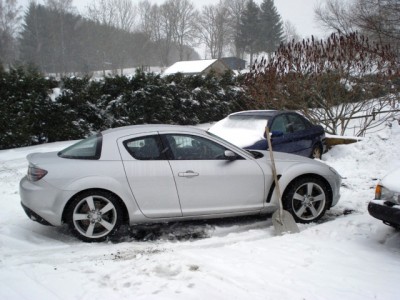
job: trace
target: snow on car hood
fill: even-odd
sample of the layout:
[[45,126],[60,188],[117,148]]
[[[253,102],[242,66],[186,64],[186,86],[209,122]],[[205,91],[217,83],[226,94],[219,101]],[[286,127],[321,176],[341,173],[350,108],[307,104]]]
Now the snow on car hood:
[[249,146],[260,140],[265,139],[264,136],[265,128],[267,125],[267,120],[250,119],[248,120],[232,120],[228,117],[213,125],[208,131],[216,135],[241,148]]
[[381,181],[381,184],[388,189],[394,192],[400,192],[400,168],[389,173],[385,176],[383,178]]

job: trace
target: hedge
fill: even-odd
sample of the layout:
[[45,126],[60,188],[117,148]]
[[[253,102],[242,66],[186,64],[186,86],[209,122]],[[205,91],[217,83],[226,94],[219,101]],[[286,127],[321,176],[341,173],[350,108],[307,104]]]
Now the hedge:
[[5,149],[59,141],[80,139],[99,131],[109,128],[137,124],[156,123],[189,125],[217,121],[232,112],[251,108],[249,99],[242,84],[242,78],[229,73],[219,76],[214,74],[190,76],[179,74],[165,77],[152,73],[145,73],[139,70],[132,76],[118,76],[95,80],[88,77],[65,77],[58,80],[46,77],[34,68],[28,67],[21,67],[6,71],[0,68],[0,112],[2,116],[0,123],[0,149]]

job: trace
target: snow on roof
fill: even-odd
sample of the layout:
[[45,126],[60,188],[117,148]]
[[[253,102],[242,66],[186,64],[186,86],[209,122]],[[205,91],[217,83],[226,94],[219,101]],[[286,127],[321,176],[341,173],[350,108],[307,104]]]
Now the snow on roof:
[[194,74],[203,72],[206,69],[218,60],[216,59],[212,59],[210,60],[203,60],[185,61],[181,61],[177,62],[168,68],[163,72],[163,75],[169,75],[177,73],[190,74]]

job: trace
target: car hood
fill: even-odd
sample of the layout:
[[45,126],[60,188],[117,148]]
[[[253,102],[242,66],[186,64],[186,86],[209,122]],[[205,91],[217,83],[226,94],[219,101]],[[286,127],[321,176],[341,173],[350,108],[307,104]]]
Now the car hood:
[[[277,152],[273,151],[274,160],[277,162],[302,162],[320,164],[324,164],[320,161],[313,159],[308,158],[303,156],[292,154],[281,152]],[[270,155],[269,151],[265,150],[253,150],[249,149],[250,151],[254,151],[262,153],[265,157],[260,159],[264,159],[267,158],[268,162],[270,159]]]
[[[317,174],[320,174],[324,176],[336,176],[339,178],[341,177],[339,173],[330,166],[323,161],[309,158],[302,156],[291,154],[279,152],[273,152],[277,171],[278,174],[283,174],[288,172],[291,174],[301,171],[297,175],[302,175],[305,171]],[[261,152],[264,156],[260,158],[255,158],[259,165],[263,166],[268,169],[272,168],[269,151],[262,151],[256,150],[256,152]]]
[[390,190],[394,192],[400,192],[400,168],[389,173],[382,178],[381,183],[383,186]]
[[267,120],[257,120],[243,121],[239,123],[233,123],[227,118],[226,118],[211,126],[208,131],[218,136],[239,147],[242,148],[252,145],[261,140],[265,140],[264,136],[265,128],[267,125]]

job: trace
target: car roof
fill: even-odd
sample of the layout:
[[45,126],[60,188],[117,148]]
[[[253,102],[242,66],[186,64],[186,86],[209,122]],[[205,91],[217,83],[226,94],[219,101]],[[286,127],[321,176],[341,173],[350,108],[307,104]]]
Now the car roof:
[[175,125],[159,124],[144,124],[140,125],[133,125],[114,128],[108,129],[102,132],[103,136],[106,135],[121,135],[121,136],[133,134],[140,133],[155,131],[174,131],[181,132],[204,133],[205,131],[201,129],[190,126]]
[[235,113],[230,114],[228,117],[230,119],[237,119],[242,120],[253,119],[270,120],[276,116],[282,113],[287,113],[287,111],[273,110],[246,110],[248,111],[243,111]]
[[242,111],[230,114],[229,116],[260,116],[271,117],[281,112],[282,111],[274,110],[248,110],[246,111]]
[[[144,134],[153,132],[164,133],[189,134],[193,134],[201,136],[208,136],[207,132],[200,128],[195,127],[188,125],[177,125],[155,124],[145,124],[143,125],[133,125],[108,129],[102,132],[103,137],[109,140],[113,140],[126,137],[133,135],[140,134]],[[117,159],[115,156],[118,151],[115,151],[113,147],[103,147],[102,152],[102,159],[106,160],[110,160]],[[243,150],[237,147],[236,151],[241,152],[244,156],[249,155]],[[114,143],[108,143],[108,145],[113,144],[115,148],[116,144]]]
[[292,110],[245,110],[247,111],[242,111],[233,113],[228,116],[229,117],[249,117],[262,118],[269,119],[276,116],[280,114],[293,114],[302,115]]

